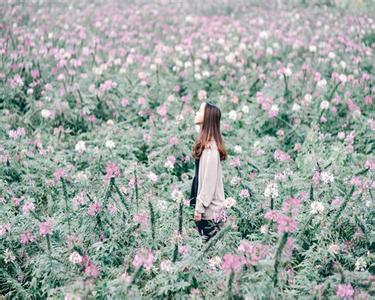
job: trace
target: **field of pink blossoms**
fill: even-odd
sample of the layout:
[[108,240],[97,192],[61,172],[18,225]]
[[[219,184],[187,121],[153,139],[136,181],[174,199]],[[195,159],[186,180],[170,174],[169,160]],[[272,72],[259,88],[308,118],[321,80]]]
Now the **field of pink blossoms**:
[[[305,6],[306,1],[295,1],[293,5],[277,7],[261,1],[185,1],[127,4],[123,1],[65,1],[3,1],[0,8],[0,294],[11,299],[117,299],[121,298],[204,299],[370,299],[375,297],[375,202],[375,135],[374,82],[375,18],[369,11],[344,10],[334,4]],[[222,133],[228,153],[228,160],[222,162],[226,200],[226,226],[208,243],[204,243],[194,228],[193,213],[188,202],[195,162],[190,153],[197,134],[193,119],[194,113],[204,99],[216,103],[222,111]]]

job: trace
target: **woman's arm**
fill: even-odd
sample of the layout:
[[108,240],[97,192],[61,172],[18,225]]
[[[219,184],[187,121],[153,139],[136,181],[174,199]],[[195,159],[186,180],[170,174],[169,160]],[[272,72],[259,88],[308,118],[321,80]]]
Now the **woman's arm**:
[[204,213],[206,208],[210,205],[215,193],[217,185],[218,174],[220,158],[218,150],[209,148],[203,151],[200,164],[200,168],[202,168],[202,183],[201,188],[197,196],[196,201],[196,205],[195,212]]

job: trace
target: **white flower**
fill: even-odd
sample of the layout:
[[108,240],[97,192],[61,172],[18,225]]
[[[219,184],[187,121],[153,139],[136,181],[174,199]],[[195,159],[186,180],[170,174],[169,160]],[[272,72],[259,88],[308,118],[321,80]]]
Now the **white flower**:
[[222,262],[222,258],[219,256],[214,256],[214,257],[208,260],[208,262],[211,268],[214,269],[219,266]]
[[338,139],[342,140],[345,139],[345,132],[342,131],[338,133],[338,136],[337,134]]
[[83,153],[86,149],[85,141],[80,140],[80,141],[77,142],[75,146],[75,151],[77,151],[79,153]]
[[4,252],[4,261],[7,265],[10,262],[14,262],[16,258],[13,254],[12,251],[11,251],[7,248]]
[[268,233],[268,229],[269,229],[267,224],[265,224],[260,227],[260,232],[263,234],[267,234]]
[[43,109],[41,112],[41,116],[45,119],[54,117],[53,116],[53,112],[47,109]]
[[314,45],[310,45],[309,47],[309,51],[312,52],[316,52],[317,51],[317,47]]
[[88,174],[86,172],[82,171],[78,171],[75,176],[75,179],[79,182],[81,182],[88,181]]
[[367,264],[364,258],[362,257],[360,257],[356,260],[355,265],[355,270],[358,271],[364,271],[367,265]]
[[111,140],[107,140],[105,144],[105,148],[106,147],[111,149],[114,148],[116,144],[115,143],[115,142]]
[[206,70],[205,69],[202,73],[203,76],[205,77],[209,77],[210,76],[210,72]]
[[267,39],[269,37],[269,33],[266,31],[261,31],[259,34],[259,38],[263,39]]
[[194,76],[195,79],[200,80],[202,77],[200,73],[195,73]]
[[308,93],[308,94],[305,95],[304,98],[305,101],[310,102],[312,99],[312,95]]
[[187,68],[191,67],[192,65],[193,64],[189,61],[187,61],[184,63],[184,67]]
[[321,110],[328,109],[330,104],[329,103],[327,100],[325,100],[320,103],[320,108]]
[[275,112],[279,112],[279,108],[277,104],[272,104],[271,109],[270,107],[270,111]]
[[236,120],[237,118],[237,112],[235,110],[231,110],[229,113],[229,118],[233,120]]
[[178,201],[182,200],[184,197],[183,193],[179,190],[178,189],[174,189],[171,194],[172,198]]
[[224,206],[227,208],[229,208],[235,205],[236,205],[236,201],[233,197],[230,197],[226,198],[224,202]]
[[242,112],[247,113],[249,113],[249,106],[248,105],[244,105],[242,108]]
[[330,59],[334,59],[336,57],[335,53],[331,52],[329,52],[328,56]]
[[310,213],[314,214],[323,213],[324,209],[324,206],[322,202],[318,201],[313,201],[310,206],[311,208],[311,209]]
[[273,49],[271,47],[267,47],[266,50],[266,54],[268,55],[272,55],[273,53]]
[[319,80],[317,84],[318,87],[320,88],[324,88],[327,84],[327,83],[325,79],[321,79],[323,80]]
[[279,196],[278,188],[277,184],[275,182],[271,182],[267,184],[266,189],[265,187],[264,195],[267,199],[272,197],[274,199]]
[[332,183],[334,180],[334,176],[329,172],[323,171],[320,173],[321,179],[325,184]]
[[235,147],[234,145],[234,151],[237,153],[242,153],[242,147],[240,145],[236,145]]
[[158,176],[154,173],[151,171],[148,173],[148,177],[151,181],[156,182],[158,178]]
[[346,63],[344,61],[340,61],[340,65],[344,70],[346,67]]
[[336,244],[330,244],[328,248],[328,251],[333,254],[338,254],[339,250],[339,246]]
[[235,58],[235,54],[233,53],[228,54],[225,58],[226,62],[230,64],[234,62]]
[[160,264],[160,269],[163,271],[170,272],[172,269],[172,262],[169,260],[163,260]]
[[355,109],[352,113],[352,115],[354,119],[358,119],[361,115],[361,111],[359,109]]
[[344,83],[347,81],[347,76],[344,74],[340,74],[339,77],[340,81]]
[[82,257],[79,253],[75,251],[75,252],[72,253],[69,257],[69,261],[74,264],[80,264],[82,261]]
[[286,77],[290,76],[292,73],[291,69],[289,68],[285,68],[284,73]]
[[300,105],[296,103],[294,103],[292,107],[292,111],[299,111],[300,109]]
[[113,126],[114,125],[114,121],[112,119],[108,119],[110,120],[107,120],[106,124],[109,126]]
[[199,90],[198,93],[198,99],[201,100],[201,101],[206,99],[207,97],[207,92],[204,90]]
[[240,178],[235,176],[235,177],[232,178],[230,182],[230,185],[233,186],[237,185],[240,181],[241,179]]

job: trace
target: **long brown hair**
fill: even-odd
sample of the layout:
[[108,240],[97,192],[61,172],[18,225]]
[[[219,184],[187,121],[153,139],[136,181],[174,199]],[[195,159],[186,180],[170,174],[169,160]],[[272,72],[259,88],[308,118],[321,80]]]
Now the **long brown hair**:
[[225,160],[227,157],[227,152],[225,148],[223,139],[221,135],[220,129],[221,111],[217,106],[212,103],[205,101],[206,105],[205,106],[203,122],[201,126],[201,129],[193,147],[192,157],[196,159],[200,158],[203,151],[208,144],[211,139],[214,139],[216,142],[218,150],[220,154],[220,160]]

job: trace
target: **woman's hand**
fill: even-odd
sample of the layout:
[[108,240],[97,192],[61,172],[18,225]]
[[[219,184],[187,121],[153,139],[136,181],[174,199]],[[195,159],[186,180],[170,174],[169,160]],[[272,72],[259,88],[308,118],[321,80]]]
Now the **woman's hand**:
[[196,221],[200,221],[202,218],[202,214],[197,212],[195,212],[194,215],[194,220]]

